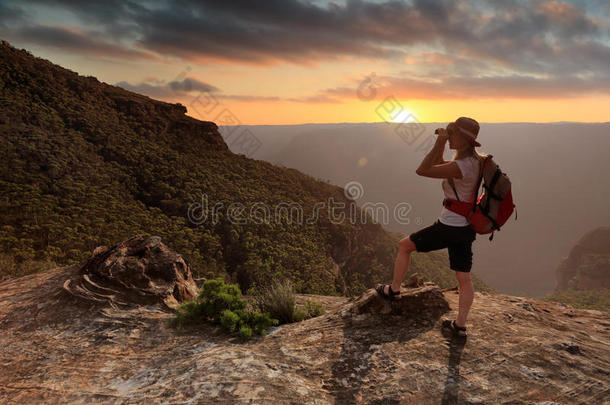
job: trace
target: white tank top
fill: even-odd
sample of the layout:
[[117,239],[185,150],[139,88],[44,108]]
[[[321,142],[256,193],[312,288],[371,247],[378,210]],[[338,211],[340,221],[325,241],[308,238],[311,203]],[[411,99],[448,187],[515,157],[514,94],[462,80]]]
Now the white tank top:
[[[454,184],[459,196],[460,201],[472,202],[474,198],[474,189],[478,181],[478,177],[480,172],[480,162],[475,158],[470,156],[462,159],[455,160],[462,173],[462,179],[454,178]],[[443,206],[439,219],[442,224],[453,226],[465,226],[469,225],[466,217],[449,210]],[[454,191],[447,179],[442,179],[442,187],[445,198],[457,199]]]

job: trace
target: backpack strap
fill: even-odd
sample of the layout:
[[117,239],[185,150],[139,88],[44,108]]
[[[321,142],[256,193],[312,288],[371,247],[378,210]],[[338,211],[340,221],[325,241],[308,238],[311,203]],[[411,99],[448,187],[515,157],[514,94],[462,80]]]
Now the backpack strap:
[[453,178],[451,178],[451,177],[447,179],[453,189],[454,192],[458,201],[460,201],[459,197],[456,190],[455,185]]
[[[482,166],[479,171],[479,178],[477,184],[473,193],[474,197],[474,203],[472,209],[473,213],[476,208],[476,204],[478,197],[478,193],[483,177],[484,170],[487,163],[493,156],[491,155],[487,155]],[[452,188],[458,201],[460,201],[458,194],[456,190],[455,185],[453,178],[449,178],[447,179]],[[493,178],[497,181],[495,177]]]
[[499,197],[499,196],[494,193],[493,194],[493,189],[502,173],[500,168],[501,167],[497,166],[494,175],[491,180],[490,183],[489,187],[484,184],[483,186],[487,191],[488,195],[492,197],[501,201],[503,199]]
[[478,198],[478,194],[481,183],[483,179],[483,176],[485,168],[490,159],[494,157],[492,156],[494,155],[488,154],[480,168],[479,177],[477,184],[474,191],[474,204],[473,202],[472,212],[476,211],[476,206]]

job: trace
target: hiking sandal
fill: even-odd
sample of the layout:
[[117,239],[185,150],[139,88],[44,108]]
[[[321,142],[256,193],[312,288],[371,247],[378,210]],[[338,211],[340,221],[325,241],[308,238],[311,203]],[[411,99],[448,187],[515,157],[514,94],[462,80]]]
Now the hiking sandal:
[[390,287],[388,287],[389,295],[385,293],[384,289],[385,289],[386,284],[378,284],[375,288],[375,289],[379,295],[385,299],[388,299],[392,301],[399,299],[395,296],[400,295],[400,290],[398,291],[394,291],[391,289],[391,285],[387,285]]
[[449,329],[453,332],[454,335],[461,337],[466,337],[467,335],[466,331],[466,327],[462,327],[457,325],[455,320],[451,320],[447,319],[443,321],[443,327],[445,327]]

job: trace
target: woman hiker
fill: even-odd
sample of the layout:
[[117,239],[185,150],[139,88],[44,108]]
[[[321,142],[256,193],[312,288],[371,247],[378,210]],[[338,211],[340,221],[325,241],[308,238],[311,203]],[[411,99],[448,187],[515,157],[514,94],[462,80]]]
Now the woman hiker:
[[[476,233],[470,226],[465,217],[443,207],[439,217],[434,224],[415,232],[400,240],[398,254],[395,261],[393,280],[391,285],[377,283],[376,290],[384,298],[393,299],[400,294],[400,286],[409,268],[411,252],[426,252],[448,248],[450,267],[455,272],[459,287],[459,309],[457,319],[451,321],[449,326],[458,336],[466,336],[466,326],[467,316],[474,298],[474,290],[470,274],[472,263],[472,243],[476,238]],[[446,198],[456,199],[455,191],[446,178],[452,178],[460,201],[473,202],[475,188],[479,179],[481,163],[486,156],[479,154],[474,147],[482,145],[476,141],[479,131],[479,124],[475,119],[460,116],[455,122],[449,124],[446,129],[440,128],[436,131],[438,135],[434,147],[425,157],[415,172],[419,175],[434,178],[442,178],[442,189]],[[452,161],[443,161],[443,152],[448,139],[450,149],[457,150]]]

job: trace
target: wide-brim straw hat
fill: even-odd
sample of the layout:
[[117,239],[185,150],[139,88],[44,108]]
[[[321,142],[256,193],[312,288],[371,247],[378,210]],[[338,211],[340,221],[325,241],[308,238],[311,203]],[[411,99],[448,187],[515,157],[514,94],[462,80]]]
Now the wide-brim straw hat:
[[480,127],[477,121],[471,118],[467,117],[459,117],[456,121],[450,124],[454,128],[468,139],[476,146],[482,146],[476,139],[478,135]]

